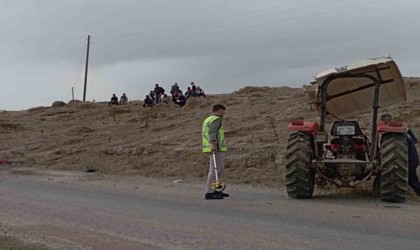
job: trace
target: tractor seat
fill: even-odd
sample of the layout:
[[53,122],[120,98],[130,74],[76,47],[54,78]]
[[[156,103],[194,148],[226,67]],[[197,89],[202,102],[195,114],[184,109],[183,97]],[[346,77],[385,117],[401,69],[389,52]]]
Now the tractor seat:
[[332,138],[330,141],[331,147],[337,149],[341,145],[345,144],[345,137],[349,138],[351,140],[347,143],[351,143],[354,149],[363,149],[364,145],[367,140],[367,138],[362,132],[359,125],[357,121],[336,121],[333,125],[331,131]]

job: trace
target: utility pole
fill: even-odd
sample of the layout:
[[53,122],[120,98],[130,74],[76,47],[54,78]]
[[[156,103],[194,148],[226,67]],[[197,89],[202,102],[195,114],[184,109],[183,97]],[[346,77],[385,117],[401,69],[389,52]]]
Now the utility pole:
[[74,100],[74,87],[72,87],[72,100]]
[[83,101],[86,101],[86,97],[87,83],[88,67],[89,55],[90,39],[90,35],[88,35],[87,44],[86,62],[85,67],[85,71],[84,86]]

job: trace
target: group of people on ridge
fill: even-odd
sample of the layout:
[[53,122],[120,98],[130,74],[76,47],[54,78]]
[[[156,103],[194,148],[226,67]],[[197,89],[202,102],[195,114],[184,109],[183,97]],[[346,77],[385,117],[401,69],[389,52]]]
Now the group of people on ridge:
[[109,105],[118,105],[127,104],[128,102],[128,98],[124,92],[123,94],[120,98],[120,100],[118,100],[118,96],[117,98],[116,94],[113,94],[109,103]]
[[[156,104],[160,103],[164,103],[168,104],[172,99],[172,102],[180,106],[181,107],[185,105],[187,101],[190,97],[199,97],[201,96],[206,97],[205,92],[198,86],[196,86],[194,82],[191,82],[191,87],[188,87],[184,95],[177,82],[173,85],[172,85],[170,93],[172,95],[171,99],[165,92],[165,89],[161,86],[159,84],[155,84],[155,89],[151,90],[144,100],[143,107],[151,107]],[[127,94],[123,93],[119,100],[115,93],[112,96],[110,102],[109,100],[109,105],[120,105],[128,103],[128,99]]]
[[[170,93],[172,97],[172,102],[182,107],[186,104],[187,100],[191,97],[195,97],[206,96],[203,90],[198,86],[196,86],[194,82],[191,82],[191,87],[188,87],[184,95],[183,93],[178,84],[179,83],[175,83],[171,87]],[[169,104],[170,99],[163,88],[156,83],[154,90],[151,90],[144,100],[143,107],[151,107],[156,104],[160,103],[164,103]]]

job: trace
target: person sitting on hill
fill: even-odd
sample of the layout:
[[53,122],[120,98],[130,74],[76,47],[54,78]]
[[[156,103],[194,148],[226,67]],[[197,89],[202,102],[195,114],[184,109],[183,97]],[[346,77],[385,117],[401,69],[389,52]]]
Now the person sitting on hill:
[[186,98],[182,93],[183,92],[178,92],[177,97],[176,104],[177,104],[181,107],[183,107],[186,103],[187,99]]
[[125,93],[123,93],[123,94],[120,98],[120,104],[127,104],[128,103],[128,99]]
[[114,93],[113,96],[112,96],[110,101],[109,104],[110,105],[118,105],[119,103],[118,102],[118,98]]
[[190,96],[195,97],[197,97],[197,88],[195,84],[193,83],[195,82],[191,82],[191,92]]
[[153,100],[151,99],[149,95],[146,95],[146,99],[145,97],[143,107],[152,107],[154,104]]
[[179,92],[182,96],[183,94],[182,90],[180,90],[174,94],[175,96],[175,98],[173,102],[176,103],[178,98],[178,96]]
[[202,96],[206,97],[205,92],[198,86],[197,85],[197,89],[196,92],[197,90],[197,95],[198,97]]
[[168,104],[169,102],[169,98],[167,94],[164,94],[162,100],[162,102]]
[[188,87],[186,92],[185,93],[185,97],[187,100],[190,96],[191,97],[192,92],[191,87]]
[[150,99],[154,102],[152,103],[155,103],[155,95],[153,90],[151,90],[149,94]]

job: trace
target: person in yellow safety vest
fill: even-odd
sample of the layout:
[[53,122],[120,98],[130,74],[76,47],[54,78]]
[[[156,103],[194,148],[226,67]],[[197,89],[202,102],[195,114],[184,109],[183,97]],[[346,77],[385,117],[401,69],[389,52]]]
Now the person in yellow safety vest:
[[205,119],[202,125],[202,140],[203,152],[209,154],[210,160],[210,165],[209,172],[207,180],[206,187],[205,199],[222,199],[229,196],[229,194],[218,191],[214,191],[211,187],[211,183],[215,180],[215,169],[213,157],[214,152],[216,161],[218,177],[220,178],[224,168],[224,161],[225,155],[227,151],[226,143],[224,135],[224,129],[222,125],[222,119],[225,113],[225,107],[220,104],[214,105],[212,111],[214,112],[210,116]]

